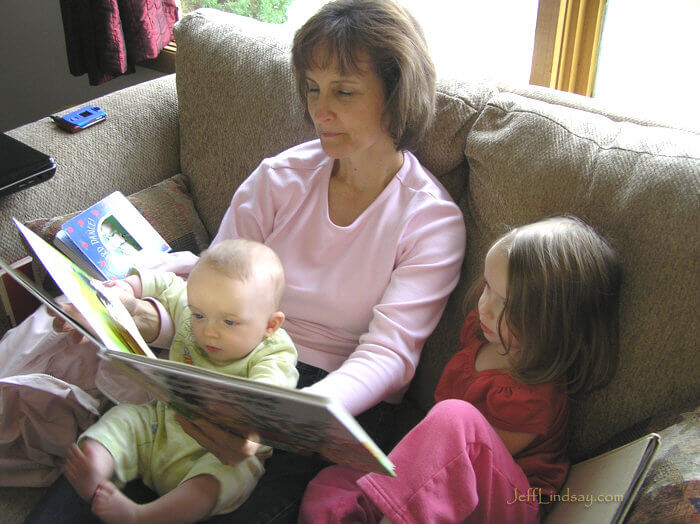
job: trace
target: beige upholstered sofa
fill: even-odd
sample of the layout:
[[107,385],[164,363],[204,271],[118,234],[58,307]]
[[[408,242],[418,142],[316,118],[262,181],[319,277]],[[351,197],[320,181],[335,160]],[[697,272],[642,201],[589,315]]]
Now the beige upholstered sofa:
[[[684,434],[695,439],[658,454],[673,467],[689,445],[695,449],[694,467],[670,475],[681,491],[673,508],[646,508],[644,498],[657,497],[667,482],[649,479],[630,519],[655,521],[652,511],[665,511],[662,521],[670,522],[671,511],[692,511],[691,497],[698,497],[698,400],[700,396],[700,367],[697,360],[699,298],[698,237],[700,178],[700,136],[697,131],[676,129],[613,114],[585,98],[534,87],[511,88],[472,82],[470,78],[441,79],[438,84],[438,107],[435,122],[416,155],[442,181],[464,213],[467,230],[467,250],[461,280],[436,331],[426,344],[419,368],[405,401],[403,430],[431,405],[432,393],[442,367],[453,352],[463,315],[460,302],[471,280],[478,274],[486,246],[508,226],[529,222],[547,215],[570,213],[582,217],[612,239],[622,253],[624,268],[621,319],[621,360],[618,374],[609,386],[574,405],[570,454],[576,461],[646,431],[681,419],[660,415],[683,411]],[[176,73],[94,100],[109,115],[107,121],[75,135],[61,132],[48,117],[13,130],[9,134],[53,156],[59,166],[52,180],[0,199],[0,255],[11,262],[26,254],[9,217],[24,221],[61,215],[84,208],[115,189],[129,195],[182,172],[187,177],[194,205],[209,235],[214,234],[236,187],[262,159],[315,136],[296,95],[288,59],[289,36],[283,28],[203,9],[183,19],[175,29],[178,46]],[[0,495],[0,519],[19,520],[39,491],[5,487]],[[176,220],[164,210],[156,222]]]

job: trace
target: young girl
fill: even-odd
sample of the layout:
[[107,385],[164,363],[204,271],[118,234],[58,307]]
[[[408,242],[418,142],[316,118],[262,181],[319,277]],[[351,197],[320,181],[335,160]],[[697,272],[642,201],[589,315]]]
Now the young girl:
[[498,240],[487,253],[477,310],[469,312],[461,331],[461,350],[447,363],[435,393],[436,405],[420,423],[400,441],[389,456],[396,467],[397,478],[359,472],[339,465],[324,469],[307,487],[299,522],[321,523],[338,522],[477,522],[537,522],[565,480],[569,465],[565,454],[568,441],[568,399],[607,384],[616,370],[618,347],[617,307],[620,284],[620,265],[614,249],[590,227],[574,217],[556,217],[514,229]]

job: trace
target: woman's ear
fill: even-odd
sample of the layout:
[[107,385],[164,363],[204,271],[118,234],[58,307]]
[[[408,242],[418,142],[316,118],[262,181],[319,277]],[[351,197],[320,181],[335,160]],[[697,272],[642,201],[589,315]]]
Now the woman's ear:
[[284,322],[285,316],[283,312],[277,311],[271,315],[268,319],[267,326],[265,330],[265,337],[272,336],[282,324]]

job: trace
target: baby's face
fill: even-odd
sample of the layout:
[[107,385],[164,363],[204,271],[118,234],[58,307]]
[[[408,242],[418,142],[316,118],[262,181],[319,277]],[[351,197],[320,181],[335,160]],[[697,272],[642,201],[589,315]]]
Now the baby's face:
[[268,321],[272,312],[269,298],[270,292],[254,279],[248,282],[229,277],[205,265],[199,265],[191,273],[187,283],[188,302],[192,315],[192,328],[194,337],[198,345],[205,351],[212,360],[225,361],[243,358],[259,344],[267,333]]

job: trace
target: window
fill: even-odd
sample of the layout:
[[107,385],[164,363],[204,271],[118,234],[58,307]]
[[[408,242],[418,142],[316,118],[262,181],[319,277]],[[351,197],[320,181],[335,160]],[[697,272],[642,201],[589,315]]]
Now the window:
[[275,23],[282,23],[287,21],[287,9],[292,0],[251,0],[247,1],[235,0],[180,0],[180,9],[183,14],[199,8],[213,8],[237,14],[254,18],[264,22]]
[[[694,56],[700,48],[700,0],[398,0],[412,12],[422,24],[439,76],[475,80],[490,79],[509,84],[535,84],[594,97],[621,111],[662,120],[686,119],[690,126],[696,128],[700,109],[696,94],[698,83]],[[200,7],[216,8],[273,23],[286,24],[293,29],[303,24],[326,0],[180,0],[183,14]],[[644,106],[661,107],[661,114],[651,114]]]
[[682,126],[697,129],[700,115],[700,103],[698,96],[700,81],[697,64],[697,55],[700,50],[700,1],[693,0],[608,0],[604,18],[593,97],[628,113],[632,113],[653,119],[670,120]]
[[[442,76],[458,76],[463,79],[466,73],[475,79],[488,78],[514,83],[527,83],[530,76],[536,19],[539,0],[400,0],[419,21],[424,30],[438,73]],[[183,14],[200,7],[211,7],[249,16],[263,21],[286,24],[293,28],[299,27],[328,0],[262,0],[247,2],[236,2],[228,0],[180,0]]]
[[539,0],[399,0],[418,20],[423,28],[438,74],[445,77],[456,76],[462,79],[490,79],[513,84],[528,84],[530,75]]

